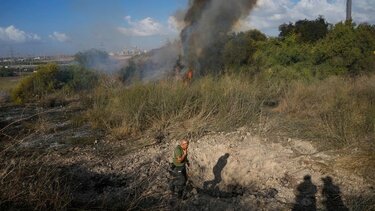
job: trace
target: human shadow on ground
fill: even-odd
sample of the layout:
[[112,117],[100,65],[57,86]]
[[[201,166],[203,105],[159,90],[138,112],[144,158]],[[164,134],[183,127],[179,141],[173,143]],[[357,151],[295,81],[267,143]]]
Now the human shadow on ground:
[[324,184],[322,191],[323,200],[323,204],[325,207],[327,211],[347,211],[349,210],[344,204],[341,197],[341,192],[339,186],[335,185],[332,180],[332,177],[328,176],[323,178],[322,179],[322,180]]
[[[295,203],[292,209],[294,211],[317,211],[316,203],[316,199],[317,187],[312,181],[310,175],[305,175],[303,181],[297,186],[296,191],[296,196]],[[347,211],[349,210],[344,204],[341,197],[341,192],[339,187],[333,183],[332,177],[328,176],[322,178],[323,183],[323,187],[321,192],[323,201],[321,202],[327,211]]]
[[292,209],[292,211],[316,211],[316,199],[317,187],[311,180],[311,176],[309,175],[305,175],[303,179],[303,182],[298,185],[296,191],[296,196],[295,203]]
[[223,154],[218,160],[216,164],[213,168],[214,179],[209,181],[204,181],[202,189],[198,188],[198,192],[202,193],[207,194],[213,197],[225,198],[229,198],[244,194],[245,190],[245,188],[237,184],[229,185],[226,187],[226,191],[223,191],[219,189],[219,185],[222,180],[222,172],[225,166],[227,165],[230,154],[228,153]]
[[216,164],[213,168],[214,179],[209,181],[205,181],[203,185],[203,189],[207,190],[208,189],[216,189],[218,185],[222,180],[222,178],[221,174],[225,166],[226,166],[229,155],[229,153],[227,153],[225,154],[219,158]]

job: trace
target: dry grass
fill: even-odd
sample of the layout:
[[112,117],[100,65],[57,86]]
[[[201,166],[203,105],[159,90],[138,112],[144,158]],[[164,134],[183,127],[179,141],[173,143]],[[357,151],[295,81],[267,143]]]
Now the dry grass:
[[0,195],[0,209],[28,209],[32,208],[36,210],[55,209],[65,209],[71,201],[71,188],[66,185],[66,178],[60,173],[58,168],[49,165],[49,161],[45,159],[45,156],[32,152],[23,151],[13,146],[9,146],[0,152],[0,186],[1,190]]
[[290,136],[303,136],[308,133],[308,137],[323,139],[333,147],[342,147],[369,144],[373,147],[375,134],[375,76],[363,77],[357,79],[334,77],[321,81],[308,82],[296,81],[288,83],[279,83],[272,80],[261,78],[251,79],[247,77],[235,76],[225,76],[218,78],[207,77],[199,79],[188,85],[174,81],[166,81],[143,84],[137,84],[130,87],[126,87],[113,81],[100,86],[94,92],[89,103],[93,107],[88,111],[88,116],[92,124],[99,128],[104,128],[116,137],[121,138],[128,136],[136,137],[151,132],[155,134],[169,134],[176,137],[183,136],[198,136],[208,131],[221,131],[243,126],[262,127],[256,129],[264,132],[264,121],[274,121],[268,112],[263,113],[264,107],[269,102],[280,102],[278,107],[273,110],[282,115],[282,119],[290,119],[279,127],[287,128]]
[[366,152],[360,152],[354,153],[349,151],[353,151],[354,150],[350,149],[345,153],[346,154],[335,160],[335,166],[333,167],[338,167],[341,169],[345,169],[358,175],[362,176],[370,182],[374,184],[375,184],[375,153],[374,151]]
[[168,133],[174,136],[180,136],[188,134],[192,136],[201,134],[208,130],[226,130],[255,122],[262,102],[261,94],[256,83],[249,83],[248,80],[237,77],[231,77],[227,76],[219,79],[208,77],[195,81],[191,85],[187,85],[174,81],[167,81],[145,84],[138,84],[131,87],[121,87],[109,90],[103,87],[99,87],[93,99],[93,108],[89,111],[88,115],[95,126],[100,127],[104,127],[117,137],[134,136],[139,136],[147,132],[160,133]]
[[375,76],[367,77],[366,76],[356,79],[334,77],[323,81],[319,81],[309,84],[301,82],[294,82],[286,94],[278,108],[279,111],[295,118],[309,122],[308,128],[318,136],[332,141],[331,144],[342,146],[361,145],[367,147],[363,144],[370,144],[374,148],[375,114]]
[[10,92],[15,86],[16,88],[17,83],[21,80],[22,77],[18,76],[14,77],[0,77],[0,91]]
[[371,211],[375,210],[375,195],[374,193],[363,196],[360,196],[348,197],[347,202],[347,206],[353,211]]

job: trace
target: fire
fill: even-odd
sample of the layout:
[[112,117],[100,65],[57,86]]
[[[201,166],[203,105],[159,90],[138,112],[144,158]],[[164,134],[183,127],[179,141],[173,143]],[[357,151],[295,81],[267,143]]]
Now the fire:
[[190,84],[192,80],[193,76],[193,69],[190,68],[185,74],[183,78],[184,83],[186,84]]
[[193,71],[194,70],[190,69],[189,70],[186,74],[186,78],[189,80],[192,80],[193,76]]

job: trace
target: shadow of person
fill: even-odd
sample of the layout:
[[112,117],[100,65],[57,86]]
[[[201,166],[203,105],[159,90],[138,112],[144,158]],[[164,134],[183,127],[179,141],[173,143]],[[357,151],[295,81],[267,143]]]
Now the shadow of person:
[[339,186],[333,184],[332,179],[330,176],[326,176],[328,177],[322,178],[322,180],[324,184],[322,191],[323,200],[323,204],[326,208],[327,211],[347,211],[349,210],[344,204],[341,197],[341,192]]
[[295,203],[292,209],[292,211],[316,211],[316,200],[317,186],[312,183],[310,175],[305,175],[303,179],[304,181],[297,186],[296,199]]
[[209,189],[216,190],[218,189],[217,186],[222,180],[221,173],[225,166],[226,166],[229,155],[229,153],[227,153],[225,154],[219,158],[216,164],[213,168],[214,179],[210,181],[205,181],[203,185],[203,189],[205,190]]

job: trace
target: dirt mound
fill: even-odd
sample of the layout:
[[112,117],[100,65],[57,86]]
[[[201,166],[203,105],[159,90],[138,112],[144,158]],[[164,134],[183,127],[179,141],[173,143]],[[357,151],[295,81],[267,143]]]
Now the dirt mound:
[[[185,200],[178,200],[173,197],[168,189],[168,184],[171,178],[167,170],[173,149],[179,142],[174,141],[146,148],[122,157],[117,157],[111,161],[115,172],[126,169],[126,172],[139,172],[138,179],[146,180],[150,177],[154,178],[147,189],[164,199],[164,203],[168,203],[165,209],[199,210],[248,210],[252,208],[259,210],[289,209],[293,208],[297,209],[317,208],[327,208],[327,204],[331,203],[330,196],[338,200],[337,206],[352,203],[353,197],[369,196],[373,191],[373,184],[369,184],[359,176],[340,168],[334,168],[336,159],[341,156],[334,151],[319,152],[309,141],[287,139],[279,143],[255,136],[243,130],[230,133],[219,133],[207,135],[198,140],[192,140],[189,150],[189,155],[192,165],[189,172],[190,176]],[[151,167],[144,169],[145,165],[157,166],[160,171],[156,174],[150,171]]]
[[345,171],[344,169],[333,168],[335,160],[341,156],[332,151],[324,152],[318,152],[310,142],[298,140],[289,139],[281,143],[277,143],[271,140],[257,137],[247,132],[241,131],[230,133],[209,135],[192,143],[190,152],[194,167],[191,170],[191,179],[197,188],[218,190],[226,192],[232,192],[233,187],[240,187],[246,190],[239,198],[242,204],[250,207],[255,205],[253,200],[248,199],[261,198],[272,201],[270,207],[264,207],[264,209],[271,209],[277,207],[282,208],[294,206],[298,192],[298,187],[306,181],[305,177],[309,178],[311,185],[315,185],[317,189],[314,194],[317,200],[316,207],[323,207],[324,196],[322,194],[324,187],[324,178],[332,178],[332,184],[335,183],[340,187],[343,194],[343,198],[355,195],[361,195],[371,192],[371,185],[366,183],[362,178]]

